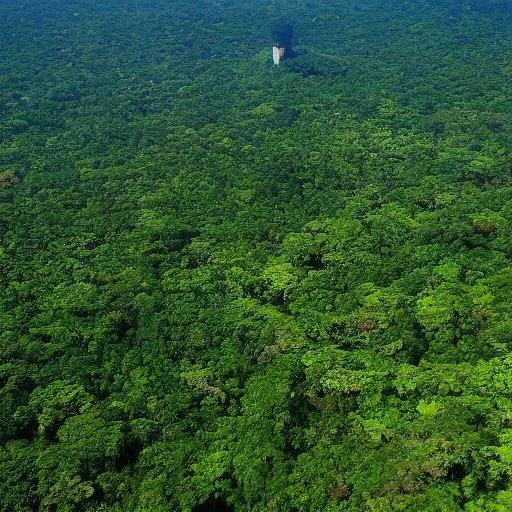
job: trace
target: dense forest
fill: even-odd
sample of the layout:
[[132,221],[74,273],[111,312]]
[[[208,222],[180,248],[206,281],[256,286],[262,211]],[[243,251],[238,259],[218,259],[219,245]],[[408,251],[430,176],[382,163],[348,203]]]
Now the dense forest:
[[[505,0],[0,0],[0,512],[393,512],[509,512],[512,508],[512,6]],[[293,26],[294,56],[273,65],[271,25],[278,17]]]

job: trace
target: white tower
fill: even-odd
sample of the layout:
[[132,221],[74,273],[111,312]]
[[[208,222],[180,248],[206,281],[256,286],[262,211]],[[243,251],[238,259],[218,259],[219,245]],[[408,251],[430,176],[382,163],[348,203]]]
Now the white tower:
[[284,56],[285,52],[285,48],[276,46],[273,46],[273,60],[275,65],[279,64],[282,57]]
[[280,57],[281,57],[279,49],[277,46],[273,46],[273,60],[275,65],[278,65],[280,61]]

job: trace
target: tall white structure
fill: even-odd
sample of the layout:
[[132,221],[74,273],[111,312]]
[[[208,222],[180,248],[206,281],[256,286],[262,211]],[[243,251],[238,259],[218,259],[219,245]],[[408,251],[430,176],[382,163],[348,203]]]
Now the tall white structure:
[[273,60],[275,65],[277,65],[279,64],[281,59],[284,55],[285,49],[281,47],[275,46],[273,46]]

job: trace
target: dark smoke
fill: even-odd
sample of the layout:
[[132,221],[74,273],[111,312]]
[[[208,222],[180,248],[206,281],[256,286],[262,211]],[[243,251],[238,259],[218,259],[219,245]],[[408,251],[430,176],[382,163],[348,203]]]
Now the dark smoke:
[[291,55],[292,51],[292,46],[293,28],[291,24],[286,21],[282,19],[278,19],[273,22],[271,29],[271,35],[273,40],[273,44],[286,50],[286,54]]

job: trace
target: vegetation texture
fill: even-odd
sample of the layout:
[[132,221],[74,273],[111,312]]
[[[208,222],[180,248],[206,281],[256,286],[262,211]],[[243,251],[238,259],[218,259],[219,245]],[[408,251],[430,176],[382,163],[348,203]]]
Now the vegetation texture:
[[[0,512],[317,512],[358,511],[506,512],[512,510],[512,11],[506,0],[282,0],[94,0],[0,0]],[[293,25],[294,58],[272,66],[272,25],[277,17]]]

